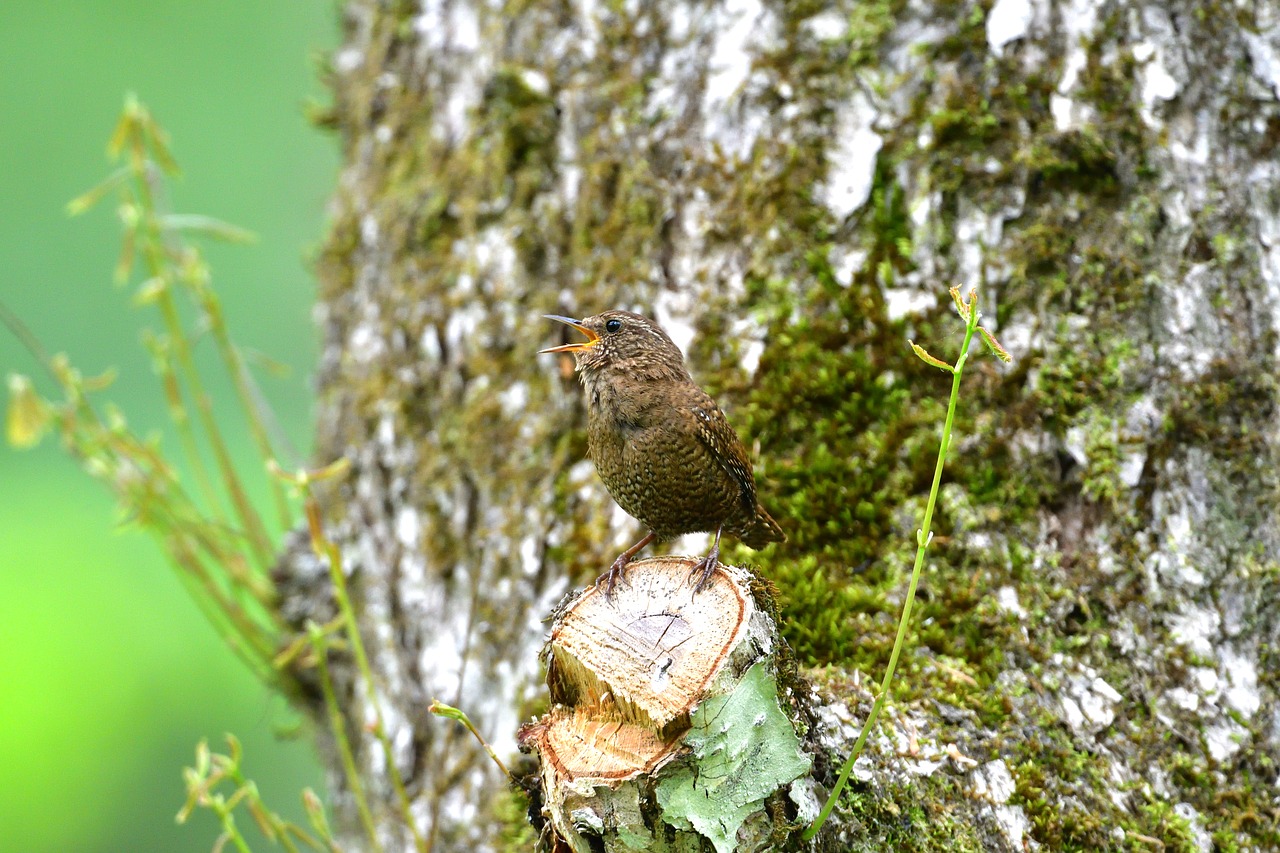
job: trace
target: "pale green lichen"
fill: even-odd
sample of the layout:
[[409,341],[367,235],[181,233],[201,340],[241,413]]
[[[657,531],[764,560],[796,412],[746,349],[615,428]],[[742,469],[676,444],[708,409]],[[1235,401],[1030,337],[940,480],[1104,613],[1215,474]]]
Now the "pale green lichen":
[[763,664],[756,664],[748,670],[732,693],[703,700],[691,716],[691,729],[683,738],[693,758],[665,775],[655,790],[664,821],[680,830],[695,831],[712,842],[718,853],[729,853],[736,849],[737,833],[747,818],[760,810],[767,798],[807,772],[812,760],[803,752],[790,720],[777,705],[778,686]]

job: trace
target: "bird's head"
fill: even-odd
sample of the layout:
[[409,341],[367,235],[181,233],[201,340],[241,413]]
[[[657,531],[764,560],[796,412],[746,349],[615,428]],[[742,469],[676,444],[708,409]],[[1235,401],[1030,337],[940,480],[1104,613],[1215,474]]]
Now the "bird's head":
[[678,379],[688,377],[681,351],[661,327],[648,318],[626,311],[612,310],[579,320],[557,315],[544,316],[570,326],[585,334],[587,340],[544,349],[541,353],[574,353],[578,371],[585,375],[617,371],[639,376]]

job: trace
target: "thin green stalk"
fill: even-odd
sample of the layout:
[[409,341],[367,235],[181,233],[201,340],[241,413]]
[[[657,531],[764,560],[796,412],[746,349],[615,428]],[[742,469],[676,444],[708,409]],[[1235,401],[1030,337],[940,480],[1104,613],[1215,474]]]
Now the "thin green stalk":
[[431,714],[454,720],[461,723],[476,739],[505,776],[513,780],[511,773],[492,747],[474,725],[467,714],[459,709],[434,699],[428,709]]
[[[154,491],[146,496],[155,500],[125,500],[126,505],[134,506],[140,513],[149,508],[159,510],[153,517],[160,518],[165,527],[188,537],[216,563],[224,569],[236,594],[246,592],[274,621],[276,627],[282,627],[284,621],[275,610],[274,591],[268,580],[249,571],[244,556],[238,548],[214,534],[223,522],[210,522],[200,516],[191,498],[172,474],[165,460],[150,447],[127,434],[112,434],[108,439],[108,449],[114,450],[121,457],[137,463],[143,459],[152,466],[147,483],[163,482],[164,494]],[[120,491],[119,496],[123,499],[131,497]],[[228,534],[239,535],[227,527]]]
[[[906,639],[914,599],[928,545],[932,538],[931,525],[959,398],[961,378],[974,334],[979,329],[976,292],[971,290],[969,303],[964,303],[956,290],[952,289],[952,296],[966,324],[966,332],[960,356],[953,367],[930,356],[914,344],[913,348],[926,362],[950,371],[953,375],[951,391],[932,483],[921,527],[917,531],[917,552],[892,652],[873,706],[825,804],[816,820],[801,836],[805,841],[813,838],[828,818],[847,781],[849,775],[888,697],[899,658]],[[995,341],[984,329],[984,340]]]
[[52,359],[40,341],[11,309],[4,302],[0,300],[0,320],[31,354],[35,360],[53,379],[57,383],[61,384],[61,377],[53,366]]
[[[106,426],[83,394],[63,376],[64,385],[75,402],[77,417],[68,438],[78,454],[86,460],[98,460],[107,466],[106,473],[118,466],[142,473],[142,477],[114,478],[104,472],[104,477],[122,504],[134,508],[139,520],[157,536],[165,549],[205,593],[205,600],[215,606],[221,618],[213,619],[211,611],[206,611],[218,632],[240,653],[252,652],[252,660],[245,658],[257,675],[269,675],[272,645],[262,628],[239,603],[229,597],[203,565],[193,546],[203,538],[199,523],[190,523],[180,515],[180,508],[189,505],[189,499],[152,448]],[[214,540],[208,539],[202,543],[221,565],[226,565],[226,559],[220,559]],[[247,645],[247,650],[234,640],[238,637]]]
[[[146,277],[136,296],[139,305],[157,303],[167,334],[148,341],[173,422],[197,485],[193,495],[153,442],[138,438],[126,425],[123,414],[108,405],[101,413],[88,396],[108,386],[111,377],[83,378],[64,355],[50,356],[25,326],[0,304],[0,323],[9,327],[61,389],[64,400],[56,404],[38,397],[26,377],[12,379],[7,431],[14,446],[31,447],[49,429],[59,429],[65,445],[90,475],[106,483],[133,522],[157,537],[214,628],[251,669],[270,683],[280,676],[271,665],[277,638],[286,628],[268,572],[274,553],[267,529],[240,483],[195,362],[193,339],[184,329],[173,287],[188,286],[200,309],[208,311],[224,354],[235,354],[197,252],[182,240],[183,231],[200,230],[226,238],[238,235],[234,228],[202,216],[166,216],[163,175],[177,173],[163,132],[140,103],[130,95],[107,148],[109,157],[123,163],[108,178],[68,204],[68,213],[80,214],[117,191],[124,241],[115,277],[123,284],[139,266]],[[198,433],[205,429],[230,498],[224,497]],[[239,389],[246,389],[250,380],[240,358],[228,359]],[[261,409],[246,403],[251,424],[261,425],[256,416]]]
[[[209,512],[219,518],[222,510],[212,478],[200,453],[187,408],[182,401],[180,381],[169,363],[166,352],[162,365],[161,377],[166,393],[166,401],[185,453],[202,492],[209,504]],[[147,177],[148,166],[142,127],[133,111],[128,107],[116,135],[129,134],[130,156],[128,170],[133,177],[134,197],[140,204],[133,207],[135,214],[139,206],[147,217],[153,217],[154,199]],[[150,274],[158,280],[165,282],[164,289],[167,293],[168,282],[162,253],[149,242],[144,249]],[[132,231],[126,231],[125,251],[120,263],[122,268],[127,259],[130,264],[138,235],[154,228],[154,224],[141,220],[132,223]],[[186,342],[181,327],[167,322],[171,342]],[[73,210],[81,200],[72,201]]]
[[[204,740],[197,744],[195,766],[184,769],[183,776],[187,790],[187,799],[175,818],[178,824],[185,824],[196,808],[206,808],[218,816],[224,830],[214,849],[220,851],[229,840],[242,850],[248,849],[234,819],[234,811],[243,805],[264,837],[272,843],[282,845],[288,853],[301,853],[294,838],[314,850],[322,850],[326,847],[299,826],[286,820],[269,808],[263,800],[255,782],[245,777],[241,769],[242,748],[238,739],[227,733],[228,754],[213,754]],[[337,850],[328,832],[322,806],[310,789],[304,791],[303,802],[310,816],[323,827],[328,849]],[[229,796],[218,791],[225,783],[233,788]]]
[[316,659],[331,730],[334,734],[346,778],[355,800],[361,822],[374,849],[380,853],[383,849],[378,839],[375,824],[363,788],[346,731],[346,724],[337,700],[327,662],[327,642],[321,629],[314,622],[308,622],[307,629]]
[[223,828],[223,836],[232,842],[241,853],[253,853],[238,830],[232,810],[224,807],[220,808],[215,805],[214,810],[218,815]]
[[327,846],[331,853],[342,853],[334,840],[320,799],[311,788],[304,788],[302,794],[303,807],[307,814],[313,828],[319,837]]
[[162,385],[170,419],[177,430],[183,450],[188,459],[200,489],[213,517],[220,518],[223,511],[221,501],[203,458],[200,453],[188,410],[182,399],[181,386],[163,343],[157,340],[153,348],[153,360]]
[[179,565],[185,570],[176,573],[180,580],[187,589],[198,608],[222,640],[250,671],[264,683],[271,684],[277,679],[278,675],[271,666],[260,659],[260,652],[250,653],[242,639],[243,633],[236,628],[219,602],[209,594],[207,577],[199,577],[179,561]]
[[273,559],[272,544],[260,517],[248,499],[212,412],[212,405],[194,361],[169,283],[173,280],[173,271],[170,267],[170,254],[175,252],[167,246],[168,234],[162,225],[154,187],[155,171],[147,157],[147,140],[158,155],[167,156],[162,147],[157,148],[157,134],[149,130],[150,116],[135,122],[129,137],[135,196],[140,217],[134,228],[143,239],[141,248],[150,276],[166,283],[157,290],[156,299],[175,354],[216,459],[221,476],[262,571],[269,569]]
[[259,563],[264,571],[270,567],[273,559],[273,549],[268,535],[260,517],[249,501],[212,412],[212,405],[191,355],[172,295],[167,290],[159,298],[161,312],[174,344],[179,363],[183,370],[203,426],[215,455],[221,475]]
[[[272,459],[274,455],[266,429],[259,415],[259,409],[249,387],[250,377],[238,349],[230,337],[216,295],[205,287],[201,291],[202,303],[215,341],[234,384],[249,425],[251,434],[264,459]],[[281,530],[288,530],[294,523],[286,498],[283,485],[277,478],[269,478]]]
[[374,679],[359,631],[354,608],[351,603],[343,572],[340,550],[324,536],[318,504],[309,495],[304,505],[313,544],[328,560],[336,600],[346,623],[347,633],[358,668],[364,681],[368,700],[375,716],[374,725],[375,735],[381,746],[388,771],[400,804],[403,818],[414,839],[416,848],[425,853],[429,848],[413,820],[410,801],[400,773],[395,762],[389,739],[386,734]]
[[[0,319],[13,330],[39,363],[63,389],[67,401],[58,417],[66,446],[85,463],[87,471],[105,482],[122,505],[131,509],[133,519],[155,536],[181,570],[178,574],[215,630],[250,669],[269,683],[276,676],[270,665],[273,646],[262,625],[221,587],[205,567],[194,546],[199,545],[220,566],[228,567],[237,589],[235,564],[240,555],[228,552],[210,535],[203,518],[188,518],[183,511],[195,507],[155,448],[99,414],[90,402],[86,392],[102,384],[102,380],[84,380],[62,357],[51,357],[17,318],[0,304]],[[250,584],[247,588],[264,609],[270,593]]]
[[187,541],[179,534],[174,534],[167,541],[168,549],[178,563],[190,575],[198,580],[209,597],[237,631],[238,635],[245,641],[256,662],[253,667],[255,674],[262,675],[271,671],[270,663],[275,651],[271,640],[243,608],[225,593],[206,569]]
[[[135,468],[145,471],[147,476],[137,483],[132,478],[125,480],[142,493],[116,487],[117,495],[125,505],[134,508],[140,520],[154,521],[172,536],[180,536],[204,552],[225,571],[235,592],[246,592],[266,613],[271,614],[274,603],[272,589],[265,580],[248,572],[243,555],[235,547],[214,534],[220,529],[200,516],[191,498],[173,474],[165,460],[151,447],[128,434],[104,428],[96,419],[85,421],[105,435],[100,449]],[[188,551],[194,555],[196,548],[188,546]]]

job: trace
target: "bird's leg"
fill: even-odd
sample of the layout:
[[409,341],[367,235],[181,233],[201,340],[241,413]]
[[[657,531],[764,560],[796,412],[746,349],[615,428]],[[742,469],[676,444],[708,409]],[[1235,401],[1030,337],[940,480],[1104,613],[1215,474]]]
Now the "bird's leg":
[[695,593],[700,592],[708,582],[718,563],[719,551],[719,546],[723,525],[717,531],[712,547],[706,556],[692,567],[689,576],[691,580],[701,569],[701,576],[694,589]]
[[608,571],[597,580],[597,584],[607,578],[605,593],[606,601],[611,600],[616,582],[624,576],[626,567],[635,554],[652,542],[655,538],[655,533],[651,530],[645,537],[618,556]]

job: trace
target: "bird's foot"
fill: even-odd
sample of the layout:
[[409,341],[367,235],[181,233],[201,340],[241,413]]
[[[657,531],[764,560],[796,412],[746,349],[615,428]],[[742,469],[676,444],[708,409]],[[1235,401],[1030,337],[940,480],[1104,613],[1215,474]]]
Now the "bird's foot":
[[653,541],[657,535],[651,530],[647,535],[616,558],[609,570],[597,579],[597,586],[603,581],[607,581],[605,589],[605,597],[607,602],[611,602],[614,589],[617,581],[623,578],[627,566],[636,553]]
[[717,541],[706,556],[693,565],[688,576],[690,581],[700,573],[700,577],[694,587],[694,594],[700,592],[706,586],[719,563],[719,546]]
[[611,602],[614,590],[618,581],[625,579],[625,572],[630,559],[630,554],[624,553],[613,562],[608,570],[597,579],[596,583],[597,587],[603,582],[605,586],[605,600]]

